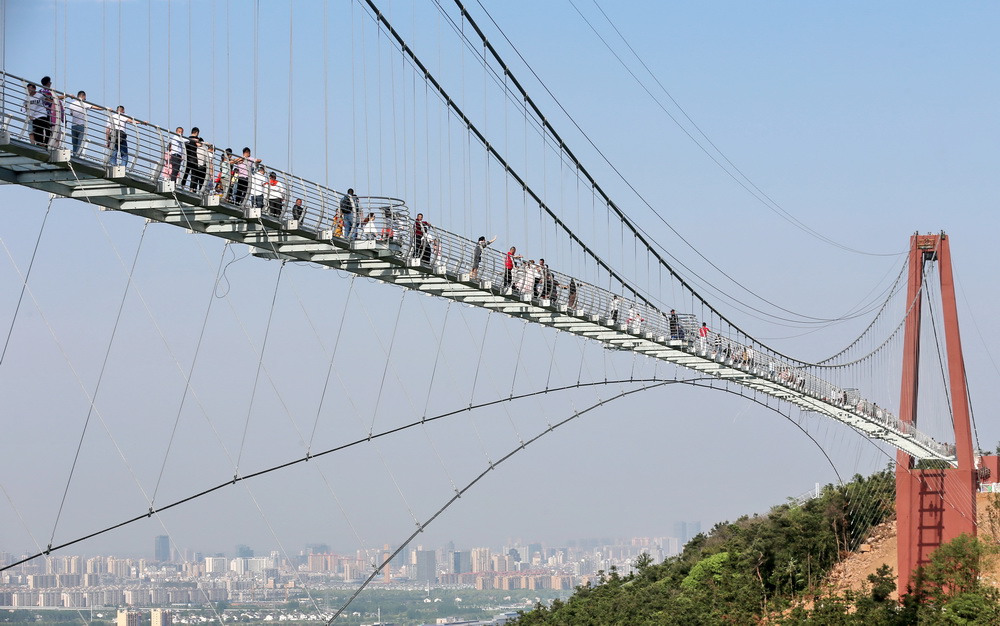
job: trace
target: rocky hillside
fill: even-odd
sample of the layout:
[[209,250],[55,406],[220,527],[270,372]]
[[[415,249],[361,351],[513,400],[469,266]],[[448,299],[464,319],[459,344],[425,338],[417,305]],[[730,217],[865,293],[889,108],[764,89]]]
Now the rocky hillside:
[[[895,573],[897,566],[897,538],[896,521],[892,520],[876,526],[860,549],[846,559],[835,566],[829,575],[828,582],[834,591],[838,592],[848,590],[860,591],[870,575],[874,574],[880,566],[889,565]],[[1000,493],[979,493],[977,497],[977,514],[980,531],[980,539],[995,544],[1000,536]],[[994,559],[984,570],[983,581],[994,587],[1000,588],[1000,559]],[[894,591],[891,598],[897,598]]]

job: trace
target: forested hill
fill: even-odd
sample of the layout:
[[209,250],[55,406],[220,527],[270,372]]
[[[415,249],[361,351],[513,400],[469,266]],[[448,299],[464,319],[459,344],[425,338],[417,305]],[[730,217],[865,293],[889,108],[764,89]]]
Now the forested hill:
[[[862,624],[869,626],[905,624],[1000,624],[1000,606],[995,588],[979,586],[977,573],[985,548],[973,539],[963,538],[938,551],[949,562],[933,564],[918,579],[920,589],[899,603],[889,597],[896,585],[894,573],[887,566],[871,577],[864,593],[824,594],[824,578],[835,563],[862,543],[874,526],[894,517],[894,475],[887,470],[866,478],[859,476],[841,486],[828,485],[817,498],[801,503],[781,504],[767,513],[716,525],[707,535],[699,535],[688,543],[680,555],[655,565],[648,555],[641,556],[633,574],[621,577],[617,571],[602,572],[596,585],[581,586],[566,602],[555,601],[551,607],[539,606],[519,617],[518,626],[550,625],[571,626],[607,626],[751,624]],[[964,609],[967,616],[955,621],[958,609]],[[962,580],[954,580],[958,570],[965,570]]]

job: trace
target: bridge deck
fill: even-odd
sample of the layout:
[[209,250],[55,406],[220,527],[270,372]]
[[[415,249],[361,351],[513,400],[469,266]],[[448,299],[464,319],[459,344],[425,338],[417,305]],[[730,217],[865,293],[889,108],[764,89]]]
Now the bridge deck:
[[[295,193],[309,199],[303,211],[293,216],[286,202],[276,212],[246,201],[236,204],[228,193],[217,194],[207,186],[199,191],[186,190],[163,175],[163,151],[151,150],[144,167],[130,166],[110,165],[107,155],[91,158],[84,149],[75,154],[66,148],[34,145],[29,139],[25,123],[19,137],[9,122],[17,115],[12,99],[3,99],[5,123],[0,128],[0,183],[17,184],[249,245],[258,257],[312,262],[528,320],[602,342],[610,348],[633,351],[740,385],[847,424],[870,439],[881,439],[919,459],[937,459],[955,463],[954,447],[934,440],[880,408],[790,364],[712,333],[704,340],[696,339],[697,323],[693,315],[680,315],[672,326],[666,314],[647,305],[630,302],[587,283],[553,272],[557,285],[573,294],[561,301],[559,288],[519,291],[499,282],[500,255],[488,249],[477,277],[471,273],[467,258],[476,243],[435,227],[433,241],[415,241],[412,223],[402,202],[389,198],[363,198],[360,208],[376,216],[373,226],[358,229],[359,239],[344,237],[333,216],[343,195],[283,173]],[[150,126],[160,138],[170,134]]]

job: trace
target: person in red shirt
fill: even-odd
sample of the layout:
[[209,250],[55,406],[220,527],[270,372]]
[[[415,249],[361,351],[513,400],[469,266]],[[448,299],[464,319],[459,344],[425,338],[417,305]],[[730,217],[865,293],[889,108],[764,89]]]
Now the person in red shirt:
[[516,259],[524,258],[522,256],[516,254],[516,247],[512,246],[505,255],[504,264],[504,270],[503,289],[505,289],[511,285],[512,281],[512,275]]
[[701,352],[705,353],[707,349],[707,341],[709,330],[705,321],[702,325],[699,329],[699,336],[700,348]]
[[418,213],[414,222],[413,233],[414,233],[413,242],[413,247],[412,256],[419,258],[423,261],[427,248],[424,238],[425,234],[429,229],[430,225],[425,221],[422,213]]

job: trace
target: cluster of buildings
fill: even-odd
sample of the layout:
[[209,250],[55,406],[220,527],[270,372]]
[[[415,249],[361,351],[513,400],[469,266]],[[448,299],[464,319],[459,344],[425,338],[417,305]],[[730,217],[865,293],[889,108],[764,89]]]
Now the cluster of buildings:
[[117,611],[115,622],[115,626],[143,626],[147,623],[150,626],[173,626],[172,613],[167,609],[154,608],[149,611],[149,618],[148,623],[144,619],[143,612],[132,609],[123,609]]
[[[282,603],[304,596],[305,589],[352,589],[369,576],[374,568],[389,560],[372,584],[385,588],[420,589],[435,587],[488,590],[569,590],[593,580],[613,567],[626,576],[638,556],[647,552],[656,563],[677,553],[689,538],[700,532],[700,523],[677,524],[677,537],[638,537],[625,540],[597,539],[576,541],[552,548],[539,543],[514,543],[496,551],[490,548],[456,549],[452,543],[437,549],[416,548],[398,551],[388,544],[377,550],[338,553],[323,545],[311,545],[294,556],[273,552],[262,557],[246,546],[238,546],[232,555],[173,551],[168,536],[156,537],[152,559],[109,556],[49,555],[0,572],[0,608],[108,608],[147,609],[154,607],[197,607],[219,602],[247,604]],[[21,560],[11,553],[0,552],[0,567]],[[169,614],[160,613],[154,625],[170,626]],[[129,619],[127,610],[119,614],[119,619]]]

